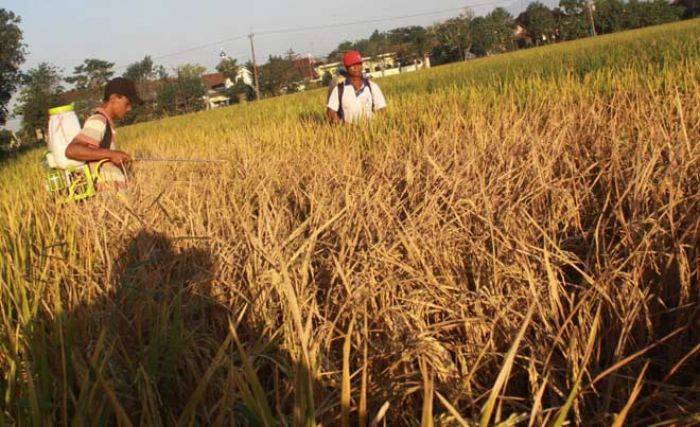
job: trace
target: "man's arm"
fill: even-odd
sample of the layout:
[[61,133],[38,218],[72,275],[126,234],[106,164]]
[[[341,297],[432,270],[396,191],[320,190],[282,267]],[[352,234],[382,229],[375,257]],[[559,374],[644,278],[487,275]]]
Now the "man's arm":
[[380,87],[376,83],[371,82],[372,88],[373,88],[372,93],[374,105],[374,113],[378,115],[382,115],[386,114],[387,107],[387,103],[384,95]]
[[131,161],[131,157],[126,153],[121,151],[105,149],[101,148],[90,141],[85,136],[78,134],[68,146],[65,153],[66,157],[73,160],[90,162],[95,161],[108,160],[117,165],[120,165]]
[[340,110],[340,106],[339,91],[336,85],[331,92],[328,99],[327,106],[326,115],[330,122],[334,124],[339,124],[343,122],[338,112]]
[[329,107],[327,107],[326,114],[327,117],[331,123],[341,123],[342,121],[339,116],[337,111],[334,110]]

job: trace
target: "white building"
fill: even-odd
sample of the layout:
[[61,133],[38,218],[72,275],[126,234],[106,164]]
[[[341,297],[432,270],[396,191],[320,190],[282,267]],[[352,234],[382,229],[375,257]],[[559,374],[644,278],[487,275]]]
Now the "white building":
[[202,75],[202,80],[206,86],[207,92],[204,98],[208,109],[213,109],[229,105],[231,101],[226,91],[234,86],[238,81],[242,81],[245,85],[253,87],[253,77],[251,72],[244,67],[240,67],[236,76],[235,82],[220,72]]

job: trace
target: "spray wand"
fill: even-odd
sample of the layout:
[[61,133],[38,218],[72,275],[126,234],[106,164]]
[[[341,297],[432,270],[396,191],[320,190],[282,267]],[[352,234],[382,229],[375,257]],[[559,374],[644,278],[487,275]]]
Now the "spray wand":
[[228,160],[208,159],[192,159],[170,158],[156,158],[138,157],[133,159],[134,162],[164,163],[206,163],[221,164],[228,163]]

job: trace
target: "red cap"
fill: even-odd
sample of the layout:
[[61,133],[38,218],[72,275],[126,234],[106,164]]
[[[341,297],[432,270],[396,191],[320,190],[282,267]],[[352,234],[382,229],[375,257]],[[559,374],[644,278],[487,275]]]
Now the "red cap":
[[346,53],[343,58],[343,63],[346,69],[353,65],[360,64],[363,62],[361,53],[360,52],[353,50],[351,50]]

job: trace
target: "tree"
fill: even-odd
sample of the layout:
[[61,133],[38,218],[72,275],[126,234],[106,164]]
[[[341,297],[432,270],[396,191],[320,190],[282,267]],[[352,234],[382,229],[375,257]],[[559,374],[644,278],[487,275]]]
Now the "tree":
[[6,129],[0,129],[0,147],[6,147],[4,146],[12,147],[14,140],[12,132]]
[[271,96],[277,96],[289,90],[293,91],[296,87],[296,83],[303,80],[303,76],[298,68],[294,67],[294,61],[296,54],[290,49],[284,57],[271,55],[268,59],[268,62],[259,68],[260,90],[265,93]]
[[155,69],[155,78],[158,80],[165,80],[169,78],[169,75],[167,71],[164,66],[160,65],[157,65]]
[[621,0],[596,0],[595,5],[595,21],[596,31],[601,34],[605,34],[620,31],[625,29],[625,3]]
[[586,0],[561,0],[559,6],[562,13],[559,24],[562,39],[571,40],[587,37],[590,33],[590,24],[587,15],[587,5]]
[[491,31],[489,23],[485,17],[478,16],[470,24],[470,32],[473,38],[473,42],[470,51],[477,55],[487,55],[491,46],[493,43],[492,31]]
[[128,65],[122,77],[132,80],[136,83],[137,89],[141,97],[145,102],[140,105],[134,105],[128,115],[122,119],[122,124],[131,124],[150,120],[156,118],[158,114],[157,107],[154,102],[157,97],[158,90],[164,83],[168,76],[165,68],[161,65],[155,65],[150,55],[147,55],[141,60]]
[[265,93],[271,96],[277,96],[281,94],[282,88],[285,83],[285,75],[288,69],[291,65],[283,58],[279,56],[270,55],[267,63],[260,67],[259,80],[260,78],[260,90]]
[[227,57],[222,59],[216,67],[216,70],[221,73],[222,73],[233,82],[235,82],[237,78],[239,70],[239,67],[236,59]]
[[472,44],[472,35],[470,31],[470,25],[475,16],[471,10],[466,10],[457,17],[449,19],[443,23],[437,24],[429,29],[435,41],[435,46],[432,51],[433,62],[437,65],[444,63],[463,60],[466,52],[470,51]]
[[327,57],[328,61],[334,62],[338,62],[342,61],[342,58],[345,52],[355,49],[354,43],[350,41],[345,41],[340,43],[337,48],[330,53]]
[[431,48],[431,38],[429,33],[424,27],[418,26],[411,26],[407,27],[402,27],[391,30],[386,34],[391,45],[391,50],[397,53],[399,59],[403,62],[417,57],[422,58],[424,53]]
[[517,17],[516,22],[526,29],[528,33],[537,45],[543,42],[550,41],[554,38],[557,25],[556,19],[553,11],[543,4],[539,2],[535,2],[528,5],[527,9]]
[[99,89],[107,83],[111,79],[114,74],[113,68],[115,63],[97,59],[92,58],[84,60],[84,63],[74,68],[73,75],[65,79],[68,83],[74,84],[77,90],[85,90],[93,92],[99,92]]
[[17,88],[21,81],[21,74],[19,70],[20,65],[24,62],[25,56],[25,46],[22,41],[23,39],[23,34],[19,26],[21,22],[21,18],[10,11],[0,8],[0,125],[4,125],[7,119],[8,113],[7,107],[13,93]]
[[390,42],[387,33],[375,30],[372,34],[368,40],[367,47],[366,46],[367,51],[366,54],[370,56],[375,56],[384,53],[391,49],[389,48]]
[[14,113],[22,116],[22,130],[28,135],[35,135],[35,129],[41,129],[46,132],[48,125],[48,110],[62,104],[60,94],[63,90],[61,83],[64,80],[59,68],[44,62],[28,71],[23,78],[23,84],[20,93],[17,107],[15,109]]
[[674,4],[682,9],[682,15],[681,15],[683,19],[690,19],[696,16],[700,16],[700,0],[679,0]]
[[74,68],[73,75],[65,78],[65,81],[74,85],[74,89],[79,93],[78,99],[75,103],[75,108],[76,114],[80,117],[84,117],[88,116],[95,106],[101,102],[103,93],[103,88],[114,74],[113,68],[114,64],[110,62],[98,59],[90,58],[85,60],[82,64]]
[[473,20],[470,25],[470,30],[472,35],[473,43],[471,51],[475,54],[480,55],[488,55],[507,51],[513,47],[514,31],[513,33],[514,22],[512,16],[504,9],[499,7],[484,17],[478,17]]
[[203,98],[206,93],[206,88],[201,78],[202,74],[206,71],[206,68],[196,64],[185,64],[174,69],[176,77],[172,80],[165,83],[159,90],[157,94],[157,102],[162,113],[169,114],[187,113],[200,110],[204,108]]
[[143,60],[130,64],[122,76],[132,80],[138,84],[157,79],[163,79],[167,77],[167,73],[163,66],[155,66],[155,65],[150,55],[146,55]]
[[671,22],[679,20],[683,10],[672,5],[665,0],[654,0],[648,1],[630,0],[625,6],[625,27],[631,29]]
[[382,32],[375,30],[368,39],[361,39],[354,42],[349,41],[345,41],[339,44],[337,48],[330,53],[327,58],[329,62],[340,62],[343,56],[347,51],[354,50],[360,51],[365,56],[374,56],[396,50],[396,47],[389,39],[388,33]]
[[456,17],[448,19],[447,21],[434,25],[428,30],[433,38],[435,45],[432,49],[431,54],[433,58],[433,62],[437,65],[449,62],[460,61],[464,59],[464,54],[470,50],[472,46],[472,35],[469,27],[474,17],[474,13],[470,10],[466,10]]

